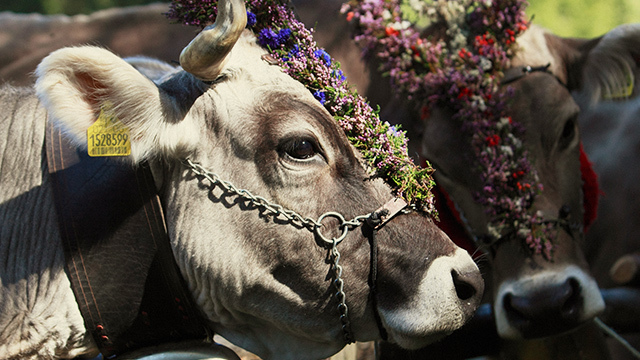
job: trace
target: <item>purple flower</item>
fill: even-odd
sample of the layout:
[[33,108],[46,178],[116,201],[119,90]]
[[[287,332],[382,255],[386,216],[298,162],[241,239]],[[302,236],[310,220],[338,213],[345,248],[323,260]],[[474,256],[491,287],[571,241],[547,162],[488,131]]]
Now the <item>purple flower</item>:
[[249,11],[247,11],[247,28],[251,28],[256,24],[257,20],[256,15],[253,13]]
[[316,90],[313,94],[316,99],[319,100],[322,105],[324,105],[326,101],[326,95],[324,91],[320,90]]
[[289,49],[289,57],[298,57],[298,54],[300,54],[300,47],[298,44],[294,44],[290,51]]
[[263,28],[258,34],[258,41],[261,46],[270,48],[271,49],[276,49],[287,42],[291,36],[292,32],[290,28],[285,28],[278,31],[278,33],[274,32],[271,28]]
[[331,56],[323,49],[318,49],[314,51],[314,56],[319,59],[323,60],[326,66],[330,66],[332,62]]
[[291,29],[287,28],[279,30],[278,35],[277,34],[279,44],[283,44],[287,42],[289,39],[292,33]]
[[266,28],[261,30],[258,34],[258,41],[261,46],[266,47],[273,49],[278,48],[280,44],[279,42],[278,35],[270,28]]

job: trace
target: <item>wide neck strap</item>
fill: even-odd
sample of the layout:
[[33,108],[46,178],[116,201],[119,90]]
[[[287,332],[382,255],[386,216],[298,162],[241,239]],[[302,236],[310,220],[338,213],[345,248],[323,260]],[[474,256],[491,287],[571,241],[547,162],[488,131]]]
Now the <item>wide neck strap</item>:
[[190,339],[204,340],[208,335],[205,327],[175,263],[166,229],[162,208],[149,167],[145,164],[134,167],[120,159],[101,157],[90,157],[87,152],[72,146],[62,134],[47,121],[46,150],[48,169],[51,176],[61,237],[64,245],[67,272],[78,304],[86,325],[105,358],[119,355],[143,347]]

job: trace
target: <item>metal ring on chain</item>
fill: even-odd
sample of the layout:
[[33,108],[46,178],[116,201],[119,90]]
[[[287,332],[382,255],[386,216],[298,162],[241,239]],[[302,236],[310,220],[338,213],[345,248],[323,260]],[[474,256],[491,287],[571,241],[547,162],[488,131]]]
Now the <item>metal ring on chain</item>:
[[[334,212],[328,212],[323,214],[318,218],[317,222],[319,226],[315,228],[315,234],[328,246],[332,246],[336,245],[346,238],[346,236],[349,230],[347,225],[348,225],[344,217],[340,213]],[[339,237],[335,238],[329,239],[322,234],[320,230],[322,226],[322,220],[329,216],[337,218],[340,222],[339,227],[342,227],[342,233]]]
[[[336,297],[338,301],[338,310],[343,331],[344,339],[347,343],[353,343],[354,339],[351,329],[346,300],[346,295],[344,291],[344,282],[342,278],[342,267],[339,263],[340,259],[340,254],[337,249],[337,244],[345,239],[350,229],[361,226],[371,214],[356,216],[354,219],[347,221],[342,214],[335,212],[328,212],[321,215],[317,221],[307,217],[304,217],[292,210],[286,209],[282,206],[278,204],[272,203],[262,197],[254,195],[247,190],[237,188],[229,182],[220,179],[218,175],[207,170],[199,164],[195,163],[186,158],[182,163],[198,176],[200,176],[210,181],[212,187],[218,186],[225,191],[236,195],[249,201],[254,205],[269,211],[274,216],[283,216],[292,223],[302,225],[315,234],[331,252],[332,264],[334,275],[334,279],[333,284],[336,289]],[[334,217],[341,223],[337,226],[342,228],[342,233],[339,237],[330,239],[323,235],[320,229],[322,228],[322,221],[327,217]]]

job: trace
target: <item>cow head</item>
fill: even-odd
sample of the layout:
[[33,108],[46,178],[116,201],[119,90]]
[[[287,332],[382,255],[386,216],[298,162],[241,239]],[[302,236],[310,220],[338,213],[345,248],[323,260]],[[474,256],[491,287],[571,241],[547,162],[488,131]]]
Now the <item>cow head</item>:
[[[474,160],[468,141],[460,136],[459,124],[451,120],[445,109],[436,110],[424,124],[422,152],[437,168],[436,178],[457,205],[469,232],[486,251],[492,267],[492,292],[498,333],[505,338],[532,338],[551,335],[572,329],[598,315],[605,307],[597,285],[590,273],[583,253],[584,249],[585,208],[580,156],[581,146],[577,121],[581,108],[571,94],[585,86],[596,89],[589,93],[596,97],[617,92],[628,87],[628,78],[636,79],[638,30],[616,31],[617,36],[609,36],[591,41],[559,38],[538,27],[533,27],[519,38],[518,51],[506,75],[515,70],[521,74],[502,86],[504,92],[509,86],[515,91],[509,106],[513,120],[525,128],[523,143],[544,188],[536,198],[531,211],[541,213],[546,221],[563,221],[552,240],[555,248],[551,261],[527,251],[521,242],[501,239],[493,245],[481,244],[488,234],[486,213],[471,195],[483,187],[478,176],[468,176]],[[521,72],[526,65],[542,71]],[[588,99],[581,99],[580,103],[587,103]],[[635,44],[630,40],[635,36]]]
[[[80,148],[87,148],[87,130],[105,108],[129,129],[133,154],[124,160],[136,165],[145,159],[151,163],[160,192],[175,259],[199,308],[211,329],[238,345],[269,359],[316,359],[332,355],[345,345],[326,249],[317,245],[314,233],[218,187],[214,187],[184,166],[186,156],[234,185],[313,220],[332,210],[349,219],[372,212],[393,198],[390,188],[379,179],[372,178],[337,123],[304,86],[264,60],[265,50],[256,44],[255,35],[244,29],[245,10],[242,1],[220,2],[220,13],[213,27],[202,32],[181,54],[182,69],[136,59],[130,64],[108,51],[93,47],[66,48],[52,53],[38,66],[36,90],[51,118]],[[389,339],[407,348],[422,346],[459,328],[474,312],[484,287],[477,268],[467,253],[453,244],[427,216],[414,212],[397,216],[378,231],[378,282],[376,302],[372,302],[368,281],[371,254],[366,230],[356,227],[339,245],[348,316],[356,340],[365,341],[381,337],[373,313],[378,312]],[[133,64],[154,78],[145,77]]]

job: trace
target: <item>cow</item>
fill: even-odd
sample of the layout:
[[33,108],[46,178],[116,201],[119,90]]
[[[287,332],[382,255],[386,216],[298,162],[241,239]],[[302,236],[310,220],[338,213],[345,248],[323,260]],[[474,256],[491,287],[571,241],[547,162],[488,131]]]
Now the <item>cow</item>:
[[[636,215],[639,207],[637,199],[640,189],[635,179],[640,168],[628,164],[637,164],[640,145],[640,121],[640,99],[636,95],[629,99],[606,99],[598,98],[581,112],[578,120],[585,149],[593,163],[603,193],[598,204],[598,217],[586,235],[587,247],[586,255],[594,275],[602,288],[610,288],[621,285],[628,287],[639,284],[621,284],[612,274],[618,259],[628,254],[640,254],[640,243],[637,235],[640,230],[640,223]],[[627,349],[613,342],[610,346],[613,359],[633,359]],[[640,348],[637,329],[632,336],[624,336],[636,349]],[[619,314],[620,318],[636,324],[626,311]],[[606,314],[611,313],[608,302]],[[634,84],[640,78],[636,75]],[[586,90],[578,92],[584,94]]]
[[[560,231],[554,241],[557,249],[551,262],[538,255],[532,256],[517,243],[502,240],[490,248],[477,241],[478,246],[487,250],[479,259],[487,269],[483,271],[493,306],[497,333],[503,340],[503,350],[510,342],[517,343],[515,351],[522,351],[524,343],[560,348],[580,337],[583,345],[602,344],[602,340],[590,330],[588,335],[563,336],[571,331],[590,324],[591,320],[603,311],[604,303],[588,261],[599,255],[602,259],[607,254],[593,250],[609,240],[604,232],[585,238],[585,210],[581,164],[588,168],[587,158],[581,159],[581,143],[578,119],[587,109],[577,93],[589,82],[602,85],[597,92],[628,86],[628,74],[637,74],[638,26],[624,26],[603,37],[592,39],[561,38],[535,25],[517,39],[517,50],[508,70],[533,69],[538,71],[524,72],[502,89],[513,88],[514,94],[510,101],[513,121],[525,127],[524,144],[532,158],[544,188],[533,206],[533,211],[540,211],[546,219],[553,220],[567,215],[576,231]],[[487,218],[481,206],[475,202],[472,194],[482,187],[479,177],[470,176],[473,160],[469,144],[464,143],[456,124],[446,109],[432,109],[429,119],[422,119],[424,113],[389,92],[389,86],[380,86],[380,74],[376,73],[378,64],[368,59],[356,61],[356,57],[361,50],[343,34],[351,29],[346,20],[337,20],[332,24],[318,20],[330,18],[325,12],[338,12],[340,7],[337,1],[317,12],[309,1],[297,1],[297,10],[305,22],[318,24],[316,31],[318,39],[345,63],[345,72],[370,100],[380,103],[382,118],[401,124],[408,131],[416,158],[427,159],[436,169],[436,181],[448,195],[452,208],[442,210],[458,214],[457,225],[463,232],[462,242],[466,243],[468,238],[483,239],[487,231]],[[603,53],[611,56],[606,64],[615,68],[610,73],[597,64]],[[600,139],[594,134],[587,152]],[[544,356],[538,345],[528,347],[535,350],[539,356]],[[593,217],[593,203],[589,203],[588,217]],[[607,266],[602,266],[603,273],[597,280],[605,277]],[[605,222],[603,226],[615,226],[618,222]],[[427,350],[417,357],[432,353]],[[594,79],[605,80],[603,85]],[[616,257],[608,259],[609,265]],[[470,252],[480,251],[471,247]]]
[[87,15],[68,16],[64,15],[19,14],[8,12],[0,12],[0,80],[18,86],[29,86],[34,82],[33,74],[37,66],[44,57],[53,51],[63,47],[83,45],[89,44],[104,47],[121,56],[129,57],[139,55],[143,55],[167,61],[177,60],[182,47],[195,36],[194,28],[184,25],[171,24],[163,14],[169,10],[168,4],[156,4],[107,9]]
[[[111,339],[102,325],[84,317],[80,304],[88,301],[72,289],[72,273],[90,265],[90,258],[81,258],[73,269],[65,257],[64,233],[74,232],[57,224],[63,218],[52,182],[61,175],[49,163],[44,139],[69,142],[74,155],[87,157],[89,129],[105,115],[129,131],[130,155],[112,159],[127,169],[150,169],[152,187],[157,191],[165,218],[170,254],[185,285],[187,297],[171,299],[181,312],[186,299],[191,298],[203,327],[266,359],[317,359],[333,355],[345,345],[345,316],[355,341],[379,340],[384,330],[389,340],[407,348],[421,347],[458,329],[472,316],[483,294],[483,280],[472,258],[441,232],[429,217],[418,211],[403,211],[377,230],[377,292],[370,292],[371,253],[368,230],[345,221],[338,230],[332,227],[340,218],[353,219],[372,213],[394,197],[390,186],[372,176],[336,121],[304,86],[273,65],[251,31],[245,30],[246,14],[243,0],[220,1],[217,23],[201,33],[182,51],[181,68],[137,58],[128,62],[105,49],[87,46],[55,50],[38,65],[34,88],[1,88],[0,190],[0,359],[58,359],[96,356]],[[336,255],[322,243],[327,239],[336,249],[340,232],[341,286],[337,296],[331,279],[338,276]],[[140,250],[125,244],[125,249],[107,249],[107,254],[116,253],[123,257],[109,260],[117,266]],[[123,285],[108,292],[109,303],[137,290]],[[99,173],[79,185],[106,182]],[[113,191],[105,196],[124,201],[130,196]],[[243,188],[267,202],[260,202],[237,188]],[[142,325],[150,321],[147,313],[139,312]],[[137,273],[123,274],[125,283]],[[193,319],[185,314],[179,321]],[[87,202],[95,198],[88,192]],[[227,352],[219,357],[232,358]]]
[[593,163],[602,189],[602,195],[599,202],[598,218],[587,234],[587,239],[595,239],[587,242],[587,257],[598,281],[604,288],[616,285],[607,274],[616,259],[625,254],[639,251],[636,232],[640,224],[633,218],[628,218],[627,214],[635,214],[638,206],[634,195],[639,191],[633,180],[639,168],[627,165],[636,163],[639,135],[640,101],[638,86],[640,79],[640,51],[637,46],[640,41],[640,23],[618,27],[607,33],[593,50],[593,54],[584,65],[584,74],[585,82],[574,95],[581,108],[578,120],[585,150]]

